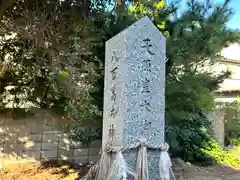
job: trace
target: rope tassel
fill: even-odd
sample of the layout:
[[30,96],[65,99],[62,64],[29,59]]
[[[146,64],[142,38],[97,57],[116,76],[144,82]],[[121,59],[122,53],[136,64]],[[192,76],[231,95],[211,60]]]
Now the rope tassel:
[[137,148],[138,148],[137,158],[136,169],[136,175],[135,180],[149,180],[148,173],[148,167],[147,152],[146,139],[143,138],[139,140],[140,142]]
[[110,143],[110,141],[107,141],[105,145],[101,151],[101,156],[100,161],[97,162],[94,166],[90,168],[88,174],[87,172],[86,176],[81,179],[82,180],[105,180],[107,178],[108,174],[111,164],[111,154],[113,151],[113,149]]
[[[90,169],[88,173],[83,179],[86,180],[127,180],[127,174],[134,176],[134,180],[149,180],[148,169],[147,148],[157,149],[161,149],[159,163],[159,179],[164,180],[171,180],[171,175],[173,180],[176,180],[172,171],[171,167],[172,165],[170,157],[168,153],[169,146],[166,142],[163,147],[159,146],[150,147],[147,143],[146,138],[140,138],[137,143],[133,144],[129,147],[122,149],[117,148],[117,149],[113,148],[110,144],[111,143],[107,143],[102,150],[102,155],[100,161],[94,166]],[[122,152],[126,151],[124,150],[137,149],[136,175],[132,170],[130,170],[125,161]],[[113,154],[115,154],[115,159],[111,165],[111,159]]]
[[172,165],[170,157],[168,153],[169,147],[170,146],[166,143],[165,143],[163,148],[162,149],[160,154],[159,167],[159,171],[160,179],[163,180],[169,180],[171,179],[170,174],[171,167]]
[[109,174],[106,180],[127,180],[127,169],[125,161],[121,152],[120,150],[119,152],[117,152],[116,156],[116,160],[114,160],[114,161],[110,170],[109,169]]
[[109,141],[107,141],[107,142],[102,150],[102,154],[99,162],[99,169],[97,175],[96,180],[103,180],[107,178],[108,174],[111,164],[111,152],[113,152],[113,150],[111,146]]

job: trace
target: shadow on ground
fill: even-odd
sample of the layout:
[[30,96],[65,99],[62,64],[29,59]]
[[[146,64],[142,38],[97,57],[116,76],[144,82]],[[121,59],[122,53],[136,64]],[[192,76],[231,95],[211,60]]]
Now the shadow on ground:
[[240,170],[238,169],[231,168],[231,167],[219,164],[215,165],[216,166],[200,167],[196,166],[185,162],[180,159],[177,158],[172,160],[173,166],[173,170],[175,173],[177,179],[181,179],[186,178],[184,179],[201,180],[240,180]]
[[[83,177],[87,173],[89,166],[83,164],[79,165],[81,166],[73,164],[68,161],[60,160],[50,160],[52,161],[47,161],[41,164],[36,162],[19,164],[12,165],[0,170],[0,180],[74,180],[79,177]],[[192,165],[183,161],[179,159],[173,159],[173,169],[177,180],[240,180],[240,171],[223,165],[218,165],[206,167],[200,167]]]

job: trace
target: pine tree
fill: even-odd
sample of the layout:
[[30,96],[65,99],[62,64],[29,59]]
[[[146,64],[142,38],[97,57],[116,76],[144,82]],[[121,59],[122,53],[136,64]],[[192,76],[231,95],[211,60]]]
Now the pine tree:
[[229,29],[226,25],[232,14],[226,3],[222,6],[214,6],[207,0],[205,4],[192,0],[188,2],[188,9],[180,16],[171,21],[166,22],[166,29],[169,33],[167,40],[167,54],[171,64],[167,78],[166,100],[167,102],[166,110],[167,136],[168,140],[172,146],[172,152],[177,155],[182,157],[186,160],[190,161],[203,160],[205,157],[201,151],[212,138],[212,129],[211,125],[206,117],[206,113],[210,112],[215,107],[214,98],[214,90],[217,90],[218,86],[224,79],[230,75],[229,71],[216,75],[211,69],[220,57],[219,53],[223,48],[231,43],[239,40],[239,33],[234,30]]
[[216,6],[209,1],[201,2],[194,0],[188,1],[186,11],[178,16],[174,16],[178,11],[178,4],[171,4],[167,7],[163,1],[142,1],[140,0],[130,3],[128,16],[136,20],[146,15],[148,15],[166,38],[167,42],[167,55],[168,61],[166,65],[167,72],[166,93],[166,137],[168,142],[170,143],[172,155],[179,156],[188,161],[205,160],[206,156],[202,153],[202,148],[212,141],[212,126],[205,115],[215,107],[214,98],[214,92],[222,81],[231,74],[228,71],[216,74],[211,70],[220,57],[219,52],[231,43],[239,40],[239,32],[228,28],[226,24],[232,15],[232,11],[228,6],[229,0],[220,6]]
[[[202,156],[201,150],[211,139],[211,125],[204,114],[214,108],[214,91],[223,80],[229,76],[229,72],[223,72],[215,75],[211,70],[218,59],[222,48],[239,39],[239,32],[229,29],[226,25],[233,12],[228,7],[228,0],[221,6],[215,6],[208,1],[203,3],[196,0],[188,0],[186,11],[179,15],[175,16],[178,11],[178,4],[165,5],[163,0],[158,1],[154,0],[147,1],[143,0],[82,0],[78,1],[68,0],[63,1],[55,0],[43,0],[38,2],[31,0],[24,1],[20,0],[15,0],[1,6],[0,34],[1,38],[0,45],[1,50],[0,55],[1,60],[0,91],[3,96],[9,94],[17,95],[25,93],[26,99],[41,107],[53,108],[66,112],[70,120],[66,130],[78,140],[93,139],[100,136],[94,134],[87,137],[80,137],[83,133],[78,127],[83,124],[88,124],[101,117],[103,99],[104,45],[106,41],[143,16],[148,15],[166,38],[167,43],[166,86],[166,137],[171,146],[171,152],[188,160],[200,160]],[[5,87],[13,84],[16,88],[10,90]],[[5,58],[10,54],[10,61],[6,64]],[[16,35],[9,39],[4,35]],[[83,86],[78,86],[80,81]],[[112,11],[109,7],[114,7]],[[89,132],[93,132],[90,127]]]

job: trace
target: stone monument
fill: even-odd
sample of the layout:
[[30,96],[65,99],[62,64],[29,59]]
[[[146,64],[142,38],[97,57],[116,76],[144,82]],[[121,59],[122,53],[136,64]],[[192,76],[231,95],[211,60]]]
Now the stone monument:
[[[112,146],[118,148],[125,147],[129,147],[136,143],[141,138],[145,138],[151,147],[164,145],[164,141],[165,95],[165,66],[166,58],[165,54],[166,48],[165,38],[148,17],[144,17],[106,42],[105,76],[104,99],[103,139],[103,146],[109,137],[109,129],[115,127],[112,139]],[[154,180],[159,179],[159,149],[148,149],[148,157],[149,179]],[[123,151],[124,158],[129,166],[134,169],[136,161],[136,150]]]

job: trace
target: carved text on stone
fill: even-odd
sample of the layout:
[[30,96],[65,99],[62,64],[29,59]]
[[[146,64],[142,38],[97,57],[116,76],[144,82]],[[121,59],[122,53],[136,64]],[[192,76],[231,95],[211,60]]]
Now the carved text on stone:
[[111,90],[111,101],[112,103],[110,111],[110,117],[114,117],[113,118],[117,115],[118,111],[117,102],[115,101],[117,101],[116,84],[117,75],[118,65],[119,58],[116,55],[114,51],[112,57],[111,61],[113,65],[110,71],[111,77],[111,83],[110,83],[112,86],[110,90]]
[[149,113],[151,110],[151,105],[149,100],[150,99],[145,97],[149,97],[149,93],[151,93],[150,86],[149,72],[150,74],[151,72],[151,59],[154,54],[152,49],[153,47],[149,38],[147,38],[143,40],[143,45],[141,47],[145,49],[146,49],[147,53],[149,58],[145,59],[142,60],[142,64],[143,70],[142,68],[144,75],[144,80],[142,80],[141,93],[142,93],[144,98],[140,105],[140,106],[144,107]]

